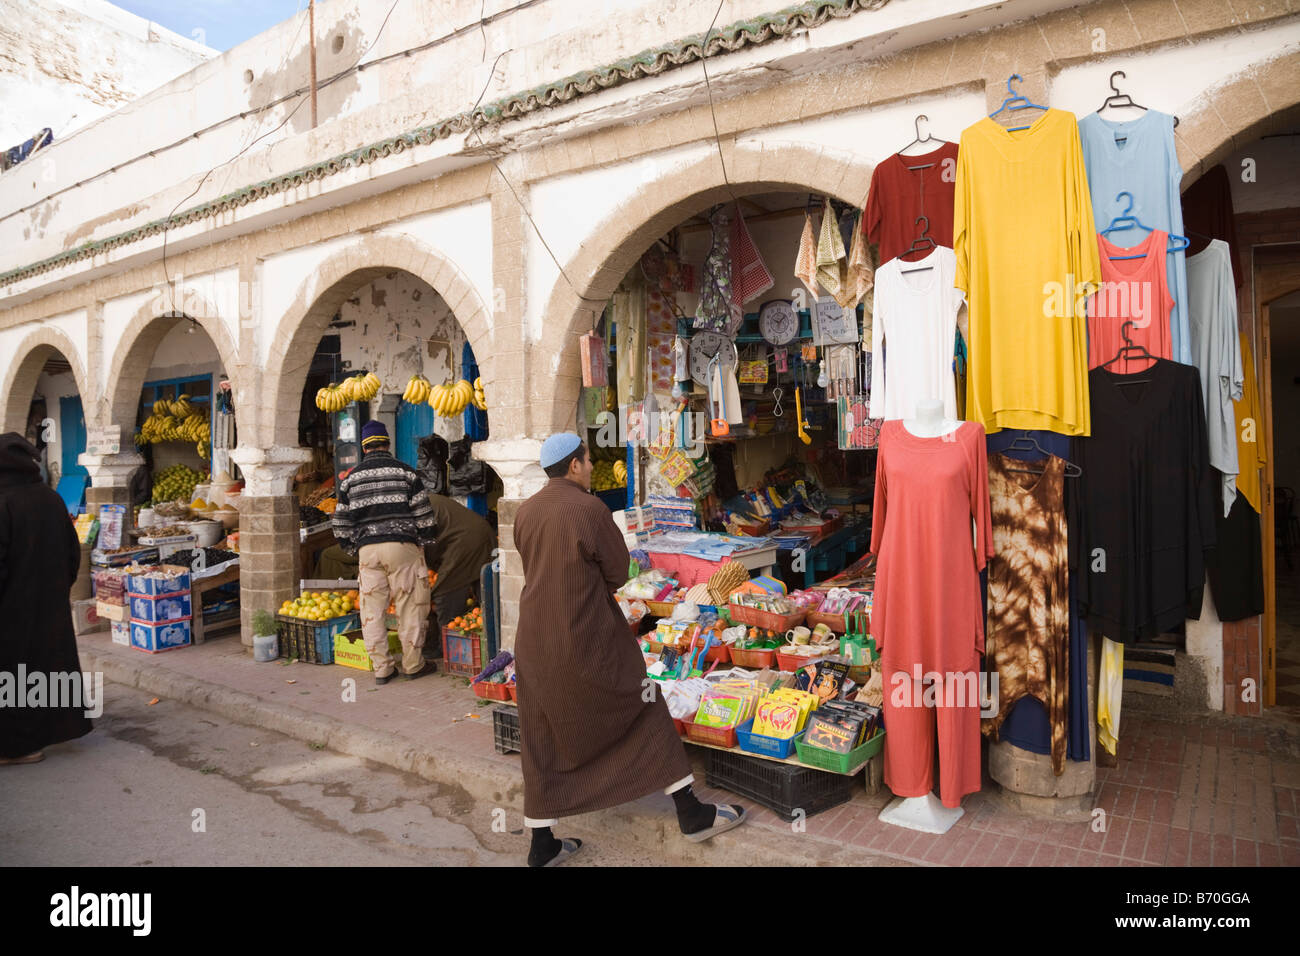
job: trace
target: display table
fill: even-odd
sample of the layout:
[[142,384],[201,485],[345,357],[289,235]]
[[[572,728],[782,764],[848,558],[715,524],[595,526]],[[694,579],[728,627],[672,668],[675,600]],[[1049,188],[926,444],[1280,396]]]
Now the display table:
[[[649,552],[651,566],[671,573],[682,586],[692,586],[698,583],[706,583],[725,561],[713,561],[681,553]],[[774,544],[765,548],[733,554],[726,559],[739,562],[752,574],[773,575],[779,548]]]
[[238,611],[230,616],[220,615],[210,621],[205,621],[202,611],[202,596],[212,590],[231,583],[237,583],[240,578],[240,569],[237,562],[218,574],[210,577],[194,580],[191,589],[192,618],[191,623],[192,643],[199,644],[204,642],[207,628],[221,625],[216,629],[225,630],[230,625],[239,626],[240,619]]
[[870,525],[866,522],[849,524],[812,542],[807,548],[803,569],[805,589],[813,587],[819,572],[824,576],[827,572],[836,573],[843,569],[846,553],[858,550],[860,542],[870,538]]

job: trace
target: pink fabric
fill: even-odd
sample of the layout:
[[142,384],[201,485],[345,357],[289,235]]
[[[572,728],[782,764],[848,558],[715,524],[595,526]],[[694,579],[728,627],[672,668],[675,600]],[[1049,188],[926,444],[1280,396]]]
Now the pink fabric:
[[[956,706],[939,691],[938,707],[925,705],[923,694],[909,693],[914,667],[923,675],[936,672],[946,684],[961,689],[968,683],[957,675],[973,676],[984,645],[984,610],[978,576],[993,552],[985,431],[979,423],[963,422],[955,432],[936,438],[920,438],[907,431],[901,420],[886,420],[881,429],[873,514],[871,552],[879,556],[870,628],[882,657],[885,704],[885,776],[887,785],[898,795],[917,796],[930,792],[936,723],[940,756],[940,795],[945,806],[956,806],[965,794],[980,789],[980,738],[978,693]],[[902,685],[894,676],[905,674]],[[972,517],[976,536],[972,544]]]
[[676,577],[680,585],[691,586],[700,583],[705,583],[721,568],[723,564],[683,554],[650,553],[651,567],[668,571]]
[[[1172,359],[1170,315],[1175,303],[1167,284],[1166,262],[1168,234],[1154,229],[1141,244],[1130,248],[1119,247],[1100,234],[1098,240],[1103,283],[1100,291],[1087,299],[1089,368],[1094,368],[1114,358],[1125,344],[1121,331],[1124,322],[1131,319],[1134,323],[1129,332],[1131,340],[1159,358]],[[1122,360],[1106,367],[1111,371],[1122,374],[1141,372],[1151,365],[1150,359],[1136,358]],[[1136,259],[1110,259],[1110,256],[1143,255]]]
[[732,274],[733,300],[738,305],[742,305],[773,287],[774,281],[748,231],[737,204],[731,225],[730,248],[732,259]]

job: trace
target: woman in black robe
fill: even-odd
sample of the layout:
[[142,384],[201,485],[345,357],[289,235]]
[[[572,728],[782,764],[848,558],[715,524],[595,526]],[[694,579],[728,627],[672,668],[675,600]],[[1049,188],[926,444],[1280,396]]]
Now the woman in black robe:
[[42,759],[42,748],[83,736],[92,729],[83,702],[62,702],[71,706],[18,706],[18,694],[27,703],[27,686],[17,686],[20,665],[25,675],[44,673],[49,687],[49,675],[81,672],[71,613],[70,591],[78,573],[81,550],[62,498],[41,482],[37,450],[19,434],[13,432],[0,436],[0,681],[9,685],[0,691],[0,763],[28,763]]

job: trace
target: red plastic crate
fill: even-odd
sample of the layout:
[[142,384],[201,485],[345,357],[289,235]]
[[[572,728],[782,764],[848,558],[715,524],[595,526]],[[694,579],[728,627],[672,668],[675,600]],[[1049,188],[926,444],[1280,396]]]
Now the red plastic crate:
[[746,668],[759,669],[773,666],[776,662],[776,649],[743,649],[732,647],[730,651],[731,661],[738,666]]
[[778,651],[776,657],[781,671],[794,672],[809,664],[831,655],[829,653],[817,656],[806,656],[785,654]]
[[481,698],[502,701],[511,700],[509,685],[485,681],[472,683],[472,688],[475,695]]
[[735,727],[727,728],[717,728],[696,724],[692,719],[683,721],[686,727],[688,739],[698,742],[729,748],[736,748],[738,741]]
[[483,659],[481,632],[462,632],[444,627],[443,634],[444,664],[447,673],[473,678],[481,673],[486,663]]

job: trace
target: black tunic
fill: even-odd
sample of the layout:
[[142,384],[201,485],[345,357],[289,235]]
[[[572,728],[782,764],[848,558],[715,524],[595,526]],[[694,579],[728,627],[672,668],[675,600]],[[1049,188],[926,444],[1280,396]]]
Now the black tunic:
[[[27,676],[40,672],[48,676],[81,671],[71,614],[70,591],[78,573],[81,551],[64,503],[56,493],[41,482],[34,448],[15,432],[0,436],[0,670],[15,680],[21,664]],[[91,721],[84,716],[85,706],[57,707],[0,706],[0,758],[21,757],[53,744],[80,737],[91,730]]]
[[1114,641],[1132,644],[1178,628],[1186,618],[1199,618],[1205,578],[1205,551],[1214,546],[1217,476],[1208,463],[1208,442],[1197,368],[1159,359],[1148,370],[1122,375],[1100,367],[1090,371],[1091,437],[1077,439],[1076,461],[1082,468],[1079,523],[1080,603],[1091,628]]

